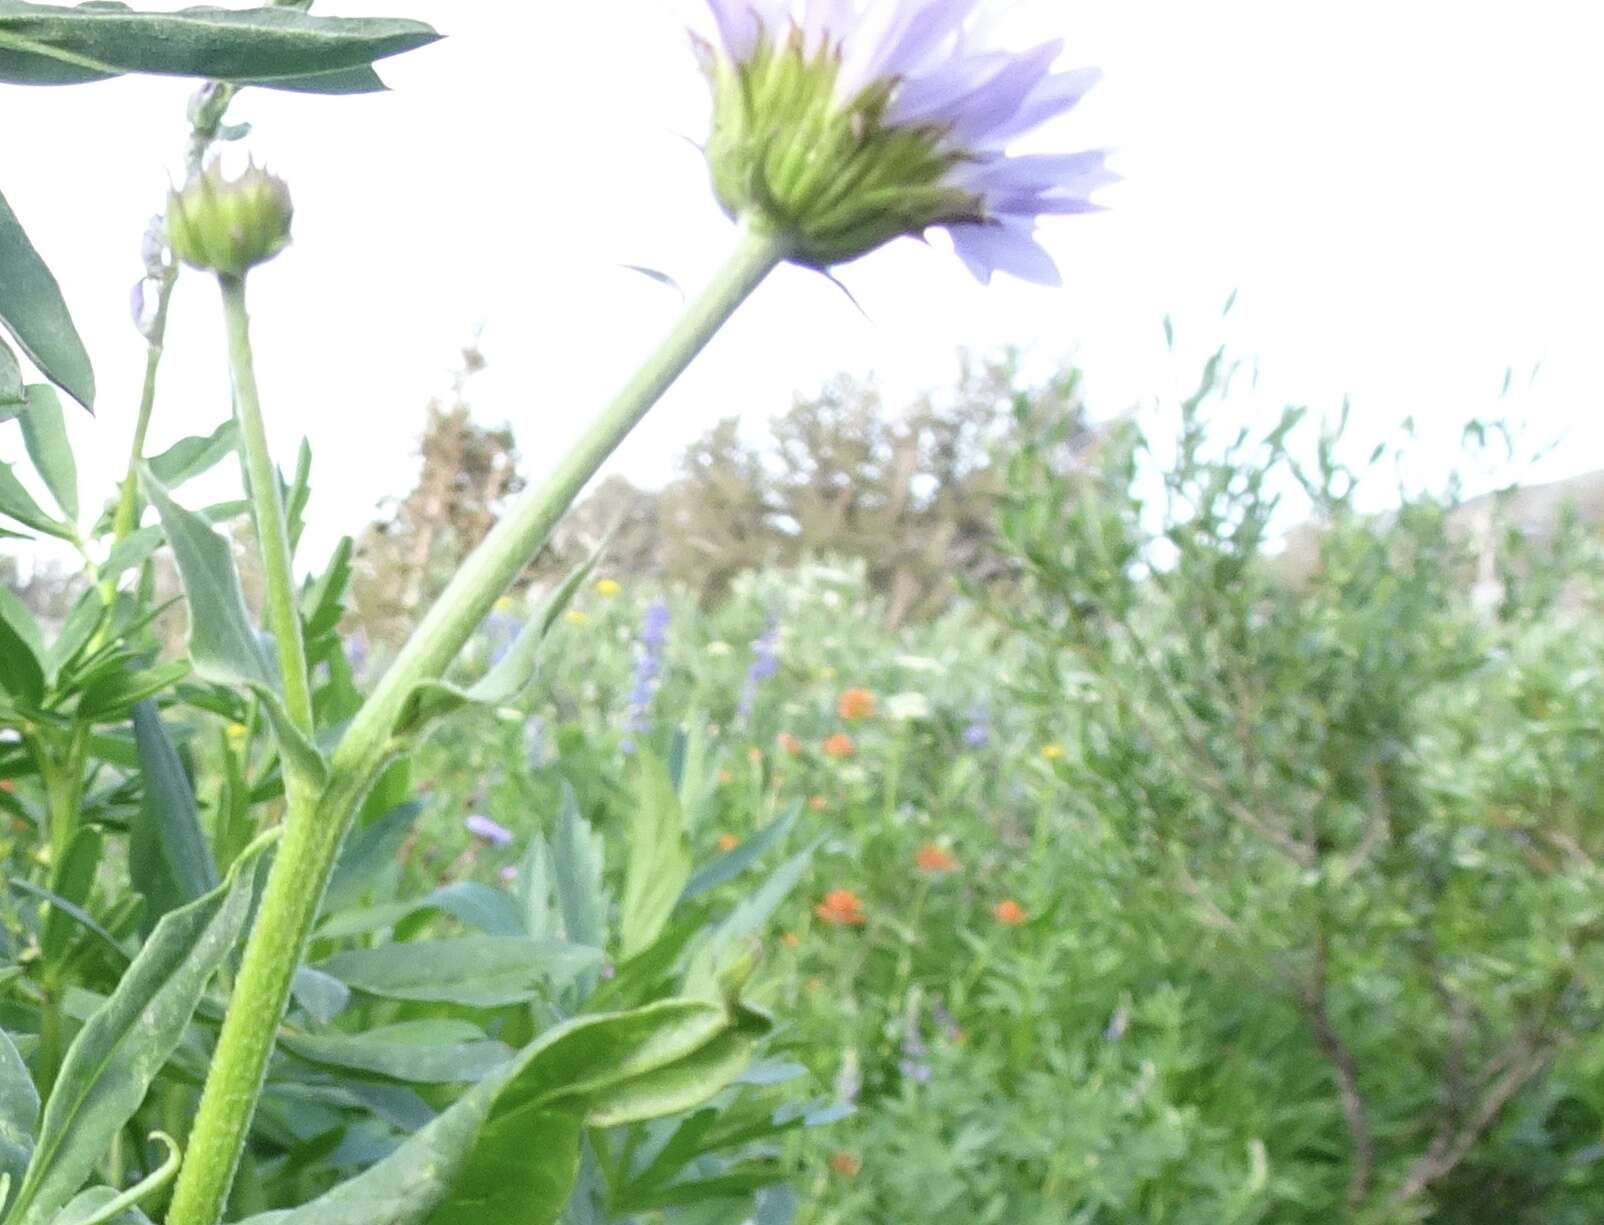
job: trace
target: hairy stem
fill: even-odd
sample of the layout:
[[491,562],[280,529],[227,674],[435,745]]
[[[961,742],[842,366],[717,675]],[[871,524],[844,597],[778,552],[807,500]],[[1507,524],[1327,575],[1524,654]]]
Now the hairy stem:
[[265,572],[267,625],[275,637],[286,709],[296,728],[308,734],[313,730],[312,699],[292,564],[291,550],[278,474],[271,460],[255,375],[243,278],[219,275],[227,327],[235,411],[258,541]]
[[[527,566],[563,513],[600,466],[786,253],[772,236],[745,233],[736,254],[685,312],[676,327],[545,480],[526,491],[461,567],[352,722],[334,754],[331,775],[308,820],[293,811],[249,940],[191,1136],[189,1152],[175,1191],[166,1225],[216,1225],[225,1207],[291,985],[346,830],[363,795],[392,751],[396,726],[418,684],[441,676],[498,598]],[[253,487],[278,489],[253,475]]]

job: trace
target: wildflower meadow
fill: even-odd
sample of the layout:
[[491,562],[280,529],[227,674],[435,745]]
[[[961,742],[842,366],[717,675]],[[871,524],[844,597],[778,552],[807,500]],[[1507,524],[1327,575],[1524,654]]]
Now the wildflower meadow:
[[[941,235],[961,276],[1061,283],[1043,233],[1099,209],[1110,156],[1074,144],[1074,110],[1100,78],[1059,40],[1013,46],[986,0],[711,0],[688,8],[683,72],[706,81],[711,119],[698,146],[732,252],[543,474],[524,480],[506,439],[446,410],[432,413],[418,493],[365,535],[315,550],[325,459],[274,450],[273,366],[257,359],[257,269],[294,267],[297,185],[276,174],[274,132],[230,117],[242,91],[280,90],[335,115],[440,36],[429,24],[299,3],[158,11],[0,1],[0,82],[44,109],[60,91],[135,76],[192,78],[190,107],[164,136],[186,168],[140,240],[130,319],[146,359],[140,388],[105,387],[49,260],[0,195],[0,428],[16,459],[0,467],[0,1225],[883,1225],[932,1219],[1034,1225],[1403,1225],[1408,1222],[1580,1225],[1604,1219],[1604,740],[1604,554],[1586,517],[1461,487],[1498,432],[1477,424],[1454,462],[1424,475],[1408,428],[1357,463],[1339,421],[1296,411],[1222,431],[1236,369],[1221,351],[1193,391],[1144,423],[1088,401],[1072,368],[1033,376],[1011,353],[988,359],[923,415],[887,423],[836,386],[777,425],[779,460],[716,429],[657,500],[591,481],[691,363],[742,359],[710,343],[783,264],[827,277],[897,241]],[[211,428],[156,450],[170,370],[215,362]],[[177,283],[205,284],[218,352],[169,343]],[[86,489],[85,433],[126,460],[112,488]]]

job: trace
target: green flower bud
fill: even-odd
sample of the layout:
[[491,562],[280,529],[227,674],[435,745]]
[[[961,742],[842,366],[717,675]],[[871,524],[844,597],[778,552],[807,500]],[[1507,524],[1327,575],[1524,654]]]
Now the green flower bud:
[[927,227],[980,220],[983,204],[978,194],[952,184],[949,173],[964,155],[943,142],[940,127],[890,123],[887,116],[896,81],[876,81],[845,100],[839,95],[840,59],[827,48],[808,53],[796,34],[759,40],[750,57],[739,63],[704,50],[703,60],[714,94],[713,128],[706,150],[715,194],[728,215],[757,223],[789,240],[793,261],[822,268],[856,259],[898,236],[922,233]]
[[251,164],[238,179],[227,180],[216,160],[182,190],[170,192],[167,213],[168,240],[175,255],[191,266],[241,278],[249,269],[276,256],[289,242],[293,210],[288,188],[282,180]]

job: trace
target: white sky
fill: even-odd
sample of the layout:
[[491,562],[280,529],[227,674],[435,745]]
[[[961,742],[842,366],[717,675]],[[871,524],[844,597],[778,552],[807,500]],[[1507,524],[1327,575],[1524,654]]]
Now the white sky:
[[[1357,434],[1368,444],[1410,414],[1447,441],[1470,415],[1510,412],[1567,441],[1537,476],[1603,466],[1604,190],[1597,151],[1604,112],[1604,6],[1593,0],[1535,2],[1203,0],[1026,0],[997,5],[1024,36],[1066,36],[1065,65],[1099,64],[1107,78],[1050,136],[1048,148],[1116,147],[1123,183],[1103,193],[1109,213],[1050,223],[1047,240],[1065,269],[1067,288],[977,287],[950,255],[904,242],[842,272],[869,319],[818,276],[787,269],[767,284],[626,447],[619,462],[638,479],[662,479],[682,444],[717,417],[737,411],[759,420],[836,372],[878,373],[893,391],[950,384],[958,348],[1022,344],[1043,360],[1073,355],[1084,367],[1093,410],[1108,415],[1193,383],[1203,355],[1221,341],[1259,364],[1259,396],[1237,411],[1268,413],[1288,399],[1328,409],[1351,395]],[[378,499],[407,489],[423,402],[447,386],[458,349],[479,324],[490,366],[472,392],[482,419],[514,426],[530,472],[539,473],[668,323],[679,299],[618,265],[650,264],[694,287],[721,257],[731,238],[690,144],[705,128],[706,97],[671,0],[510,3],[506,0],[326,0],[320,12],[420,17],[450,35],[445,42],[380,66],[395,92],[373,98],[317,99],[250,90],[232,112],[256,125],[247,147],[290,181],[297,205],[295,246],[251,279],[260,375],[277,452],[286,464],[303,434],[315,447],[317,547],[366,523]],[[7,196],[60,278],[97,365],[100,418],[76,422],[88,505],[121,472],[144,356],[126,313],[143,228],[178,165],[189,82],[126,80],[52,91],[0,87],[0,171]],[[152,447],[211,428],[227,415],[226,376],[213,286],[191,274],[176,299]],[[1163,315],[1176,318],[1177,353],[1164,350]],[[1499,401],[1505,369],[1517,370],[1516,392]]]

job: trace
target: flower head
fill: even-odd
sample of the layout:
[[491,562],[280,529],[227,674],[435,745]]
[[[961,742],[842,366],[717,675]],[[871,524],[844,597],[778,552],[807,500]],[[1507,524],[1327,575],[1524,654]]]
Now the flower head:
[[463,823],[470,834],[498,846],[512,843],[514,836],[511,831],[488,816],[476,813],[468,816]]
[[617,580],[610,578],[602,578],[596,582],[595,587],[597,594],[606,599],[616,598],[621,592],[621,585]]
[[915,862],[920,871],[934,875],[949,873],[959,869],[959,863],[948,849],[936,843],[928,843],[920,848],[915,854]]
[[1057,269],[1032,235],[1038,217],[1092,211],[1091,192],[1112,180],[1101,153],[1008,156],[1005,149],[1019,137],[1071,109],[1099,78],[1094,70],[1053,71],[1063,44],[1058,39],[1017,54],[983,46],[968,25],[979,0],[707,0],[717,27],[718,44],[696,41],[714,100],[713,132],[706,148],[716,195],[728,213],[781,235],[796,262],[819,268],[850,261],[897,237],[946,228],[960,257],[982,283],[998,270],[1041,283],[1057,283]]
[[1054,742],[1043,745],[1040,750],[1041,755],[1045,760],[1054,761],[1062,759],[1064,755],[1064,747],[1060,744]]
[[740,845],[740,839],[732,833],[726,832],[720,834],[717,840],[717,847],[722,852],[731,852]]
[[788,731],[782,731],[776,736],[776,741],[781,750],[791,756],[799,756],[804,750],[804,746],[800,739]]
[[844,690],[838,700],[838,712],[841,718],[850,722],[872,718],[876,710],[876,697],[870,690],[855,687]]
[[1027,916],[1022,906],[1016,901],[1012,899],[1005,899],[997,903],[994,909],[994,917],[1000,922],[1009,926],[1020,926],[1026,921]]
[[219,162],[215,161],[180,191],[169,192],[167,215],[167,237],[174,255],[193,266],[233,277],[243,276],[250,268],[273,258],[289,243],[293,209],[286,183],[252,164],[238,178],[230,180],[224,176]]
[[853,757],[856,751],[855,745],[851,738],[843,733],[835,733],[826,739],[821,746],[823,752],[827,757],[838,760],[844,760]]
[[863,926],[867,922],[860,898],[849,889],[838,889],[828,892],[813,911],[821,921],[834,926]]

